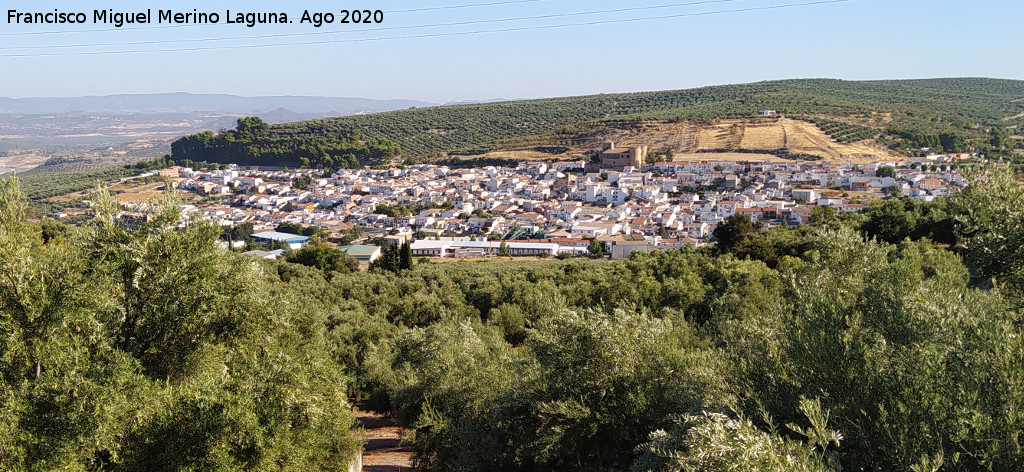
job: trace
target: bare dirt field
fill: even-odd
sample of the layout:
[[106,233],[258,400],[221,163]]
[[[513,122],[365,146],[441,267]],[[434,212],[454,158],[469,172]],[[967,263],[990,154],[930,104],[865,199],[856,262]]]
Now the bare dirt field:
[[779,149],[785,147],[786,141],[786,133],[784,127],[774,124],[769,125],[765,125],[745,126],[740,145],[744,149]]
[[764,160],[774,162],[783,162],[787,160],[770,154],[729,152],[704,152],[701,153],[674,154],[672,160],[675,162],[715,161],[739,161]]
[[787,138],[787,147],[791,152],[817,155],[829,161],[851,161],[857,163],[865,163],[882,159],[890,159],[895,157],[886,151],[878,149],[868,145],[857,143],[838,143],[833,140],[812,123],[797,120],[781,119],[780,124],[785,131]]
[[[113,197],[121,202],[128,203],[135,203],[148,201],[162,194],[166,185],[162,182],[143,182],[139,180],[133,179],[119,182],[109,186],[109,190],[117,195]],[[93,188],[82,191],[48,198],[46,201],[55,202],[69,202],[84,197],[93,192]],[[180,197],[187,201],[192,200],[196,200],[200,197],[192,193],[186,192],[181,192]]]
[[112,186],[110,190],[120,192],[115,197],[120,201],[126,203],[134,203],[147,201],[160,194],[164,191],[165,184],[162,182],[138,183],[131,181],[125,181]]
[[543,160],[552,158],[553,154],[535,151],[521,150],[510,150],[508,151],[495,151],[485,154],[484,157],[491,158],[526,160]]
[[42,155],[34,151],[13,151],[8,151],[8,155],[0,158],[0,168],[31,168],[36,167],[44,163],[48,158],[48,156]]
[[697,134],[695,149],[736,149],[740,147],[743,136],[743,129],[744,125],[738,121],[731,121],[723,124],[700,128]]
[[464,262],[462,261],[471,262],[481,261],[494,262],[528,261],[551,260],[551,256],[547,258],[528,256],[504,257],[492,256],[490,257],[466,257],[462,258],[448,257],[441,258],[435,257],[427,258],[432,263],[443,263]]
[[50,202],[70,202],[86,196],[94,191],[91,189],[82,191],[51,197],[44,200]]
[[604,141],[612,141],[619,147],[647,146],[653,151],[675,150],[690,149],[695,145],[695,128],[685,123],[646,122],[637,127],[609,129],[595,135],[586,141],[577,143],[577,148],[588,149],[598,149]]

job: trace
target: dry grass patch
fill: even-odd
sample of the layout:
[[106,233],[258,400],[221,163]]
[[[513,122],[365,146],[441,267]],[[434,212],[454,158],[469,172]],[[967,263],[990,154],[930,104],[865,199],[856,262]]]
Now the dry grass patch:
[[713,126],[700,128],[697,135],[697,149],[707,150],[708,149],[735,149],[739,147],[743,134],[743,125],[738,122],[730,122]]
[[8,152],[8,156],[0,157],[0,167],[5,168],[33,168],[38,166],[47,161],[49,157],[38,153],[34,151],[17,151],[13,150]]
[[866,143],[839,143],[833,140],[812,123],[796,120],[784,119],[779,122],[785,129],[788,149],[792,152],[819,156],[829,161],[843,162],[866,163],[874,161],[898,159],[889,152]]
[[[770,158],[767,154],[731,153],[732,150],[772,151],[785,148],[794,154],[805,154],[822,158],[828,161],[864,163],[872,161],[899,159],[888,151],[874,146],[872,141],[848,144],[836,142],[811,122],[781,118],[777,119],[720,120],[714,124],[677,123],[665,121],[650,121],[642,123],[612,124],[578,136],[565,154],[552,155],[525,149],[512,149],[487,153],[483,157],[509,158],[522,160],[553,159],[577,159],[589,151],[599,149],[604,141],[614,141],[618,147],[627,147],[645,145],[653,152],[671,151],[675,161],[707,160],[711,154],[695,152],[701,150],[723,150],[727,152],[716,154],[718,159],[742,160]],[[861,118],[865,121],[892,119],[886,115]]]
[[740,161],[763,160],[774,162],[784,162],[788,160],[770,154],[752,153],[733,153],[726,152],[722,153],[695,153],[677,154],[673,156],[673,162],[721,161]]
[[494,151],[483,154],[479,156],[459,156],[465,159],[472,159],[477,157],[484,158],[507,159],[512,159],[524,161],[539,160],[558,159],[567,158],[569,154],[561,154],[555,155],[536,151],[524,150],[505,150],[501,151]]
[[741,140],[740,147],[744,149],[763,149],[770,150],[779,149],[785,147],[786,136],[784,128],[777,124],[772,124],[768,125],[749,125],[744,128],[744,132]]

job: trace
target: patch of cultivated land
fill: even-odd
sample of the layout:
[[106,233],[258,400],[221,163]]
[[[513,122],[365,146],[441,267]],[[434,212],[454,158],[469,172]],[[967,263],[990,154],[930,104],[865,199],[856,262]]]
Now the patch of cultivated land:
[[747,149],[780,149],[785,147],[786,137],[785,128],[776,124],[769,124],[765,125],[746,125],[743,129],[743,133],[740,144],[740,148]]
[[429,263],[442,263],[446,264],[450,263],[467,262],[477,262],[481,261],[494,262],[530,261],[552,260],[550,257],[524,256],[518,256],[514,257],[506,256],[486,256],[484,257],[469,257],[457,258],[453,257],[437,258],[428,258]]
[[739,161],[762,160],[777,162],[783,162],[788,160],[771,154],[739,152],[704,152],[700,153],[673,154],[672,162],[679,162],[714,161]]
[[51,197],[45,199],[42,201],[51,202],[71,202],[86,196],[94,190],[90,189],[87,190]]
[[863,143],[838,143],[833,140],[812,123],[798,120],[783,119],[778,121],[785,131],[787,140],[787,147],[791,152],[817,155],[829,161],[850,161],[862,163],[884,159],[891,159],[895,157],[888,152]]
[[537,151],[523,150],[509,150],[507,151],[495,151],[485,154],[484,157],[491,158],[526,160],[543,160],[552,158],[552,154]]
[[49,157],[42,155],[34,151],[26,151],[22,152],[16,151],[8,151],[8,155],[0,157],[0,168],[31,168],[36,167],[44,163]]
[[697,127],[688,123],[680,123],[654,121],[643,123],[639,126],[609,129],[592,137],[585,142],[576,143],[577,146],[587,146],[591,149],[599,148],[604,141],[614,141],[617,146],[628,147],[646,145],[653,151],[660,151],[671,150],[675,152],[684,152],[695,149]]
[[[674,160],[738,159],[743,160],[768,158],[767,154],[730,152],[735,150],[754,151],[773,151],[784,148],[793,154],[806,154],[820,157],[827,161],[864,163],[886,159],[899,159],[887,151],[874,147],[871,141],[856,143],[837,143],[811,122],[784,118],[773,119],[719,120],[712,124],[702,124],[661,121],[621,124],[610,124],[572,139],[568,152],[554,155],[523,149],[509,149],[487,153],[482,157],[525,159],[523,160],[552,159],[566,160],[579,158],[588,151],[599,149],[603,142],[612,141],[621,147],[645,145],[653,152],[672,152]],[[724,151],[717,153],[696,153],[709,150]]]
[[697,131],[696,144],[695,148],[699,150],[718,149],[735,149],[739,148],[742,141],[743,133],[743,123],[739,121],[732,121],[722,124],[702,127]]
[[[123,203],[132,203],[145,202],[150,200],[154,197],[163,193],[165,186],[164,182],[154,182],[138,184],[132,181],[125,181],[112,186],[110,190],[118,192],[115,198]],[[189,193],[184,195],[194,195]]]
[[830,138],[811,123],[791,120],[780,123],[787,135],[787,148],[794,152],[817,155],[826,159],[836,159],[841,157],[842,153],[833,149],[830,144],[839,145]]
[[[155,197],[163,194],[165,185],[163,182],[144,182],[134,179],[117,182],[109,186],[109,190],[115,194],[114,198],[123,203],[135,203],[148,201]],[[54,202],[70,202],[86,196],[95,191],[91,188],[83,191],[47,198],[45,201]],[[187,192],[181,192],[179,197],[187,201],[197,200],[200,198],[193,193]]]

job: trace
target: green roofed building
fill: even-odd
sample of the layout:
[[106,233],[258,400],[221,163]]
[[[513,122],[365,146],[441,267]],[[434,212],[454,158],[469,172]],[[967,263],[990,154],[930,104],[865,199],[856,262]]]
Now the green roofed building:
[[338,249],[353,257],[360,263],[368,263],[372,262],[381,256],[382,252],[380,246],[366,245],[348,245],[346,246],[339,246]]

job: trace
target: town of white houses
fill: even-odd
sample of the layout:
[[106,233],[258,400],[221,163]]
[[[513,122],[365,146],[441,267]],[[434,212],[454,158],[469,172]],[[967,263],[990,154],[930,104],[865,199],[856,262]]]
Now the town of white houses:
[[[712,243],[715,227],[734,215],[745,215],[762,229],[806,224],[817,206],[835,213],[861,211],[872,199],[904,196],[926,201],[955,192],[967,184],[962,172],[978,155],[930,155],[909,160],[862,163],[788,160],[701,160],[647,163],[647,147],[619,148],[609,141],[595,162],[577,161],[546,162],[525,161],[514,167],[453,168],[427,164],[375,169],[344,169],[331,173],[316,170],[226,165],[217,170],[203,171],[177,166],[135,178],[164,178],[169,186],[207,198],[183,206],[185,218],[204,217],[226,227],[252,225],[252,240],[261,247],[247,253],[268,258],[280,257],[286,249],[299,249],[310,242],[310,237],[277,230],[283,225],[318,227],[325,240],[367,264],[381,255],[380,246],[359,243],[387,241],[394,244],[409,244],[414,256],[446,258],[508,256],[593,255],[593,241],[600,243],[603,254],[622,259],[637,251],[663,251],[688,246],[697,248]],[[144,217],[147,202],[122,199],[122,219]],[[246,246],[244,241],[223,241],[237,249]]]

